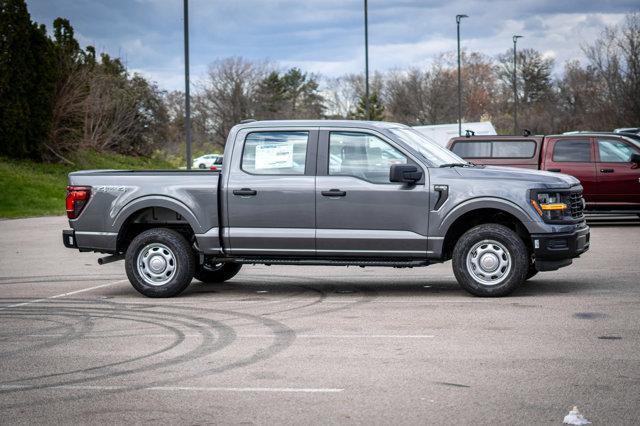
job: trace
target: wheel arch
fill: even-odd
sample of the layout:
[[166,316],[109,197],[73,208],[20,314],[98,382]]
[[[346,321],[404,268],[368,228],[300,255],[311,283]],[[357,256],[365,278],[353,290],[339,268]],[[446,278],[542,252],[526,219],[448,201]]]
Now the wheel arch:
[[202,233],[202,227],[193,213],[182,203],[169,197],[153,196],[133,201],[120,211],[113,222],[113,228],[118,230],[117,234],[116,247],[117,252],[124,252],[133,238],[145,230],[159,227],[174,229],[183,234],[188,241],[192,242],[196,233]]
[[440,227],[441,235],[444,235],[442,249],[442,257],[446,260],[450,259],[456,242],[468,230],[480,224],[491,223],[504,225],[511,229],[520,236],[528,250],[532,250],[530,236],[534,229],[531,224],[531,219],[526,212],[514,203],[507,200],[495,199],[481,199],[462,204],[451,211],[444,219]]

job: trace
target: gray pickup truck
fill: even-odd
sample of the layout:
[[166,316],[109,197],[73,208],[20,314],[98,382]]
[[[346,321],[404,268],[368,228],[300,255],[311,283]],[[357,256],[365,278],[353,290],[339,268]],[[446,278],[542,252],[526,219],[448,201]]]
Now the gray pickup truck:
[[127,276],[136,290],[149,297],[170,297],[181,293],[194,278],[206,283],[219,283],[233,278],[244,264],[333,265],[416,267],[452,260],[453,271],[460,285],[475,296],[504,296],[539,271],[551,271],[567,265],[589,248],[589,229],[584,220],[582,188],[578,180],[568,175],[508,168],[476,166],[428,140],[409,127],[395,123],[315,120],[311,121],[256,121],[240,123],[231,130],[225,147],[223,171],[129,171],[99,170],[70,173],[66,207],[71,229],[62,231],[65,247],[111,254],[98,261],[102,263],[124,259]]

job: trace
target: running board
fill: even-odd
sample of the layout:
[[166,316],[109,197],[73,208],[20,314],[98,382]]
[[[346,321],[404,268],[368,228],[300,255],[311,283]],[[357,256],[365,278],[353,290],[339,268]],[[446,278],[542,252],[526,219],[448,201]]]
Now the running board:
[[354,259],[350,260],[346,259],[297,259],[293,258],[289,259],[285,258],[272,259],[266,258],[233,258],[234,262],[245,264],[282,265],[303,265],[326,266],[358,266],[362,267],[373,266],[388,267],[407,268],[426,266],[430,263],[426,260],[395,260],[391,259],[387,260],[381,259]]

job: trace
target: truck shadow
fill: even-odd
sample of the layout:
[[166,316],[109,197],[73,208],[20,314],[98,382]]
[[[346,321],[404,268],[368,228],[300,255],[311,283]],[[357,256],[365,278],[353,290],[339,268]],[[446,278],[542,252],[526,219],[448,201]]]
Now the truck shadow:
[[[456,299],[484,299],[472,296],[465,291],[453,280],[426,281],[418,283],[414,280],[408,281],[400,279],[391,283],[389,279],[370,279],[365,282],[341,283],[337,279],[335,283],[317,283],[303,278],[299,284],[290,282],[285,284],[271,283],[260,284],[245,282],[239,277],[221,285],[209,285],[194,281],[180,298],[205,298],[217,295],[230,299],[248,302],[270,301],[275,298],[288,299],[311,297],[320,299],[319,304],[330,296],[331,300],[350,299],[365,296],[369,299],[382,299],[389,298],[391,302],[394,298],[425,299],[444,296]],[[610,284],[606,286],[596,282],[591,283],[578,280],[562,280],[540,276],[528,281],[513,292],[510,297],[531,297],[561,294],[579,294],[612,288]]]

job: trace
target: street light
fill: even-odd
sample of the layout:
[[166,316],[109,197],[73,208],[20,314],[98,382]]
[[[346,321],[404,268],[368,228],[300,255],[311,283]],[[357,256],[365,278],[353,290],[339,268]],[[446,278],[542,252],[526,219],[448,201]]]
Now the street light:
[[368,1],[364,0],[364,18],[365,40],[365,105],[366,119],[369,120],[371,119],[370,112],[369,86],[369,69],[368,46]]
[[188,0],[183,0],[184,20],[184,44],[185,66],[185,125],[186,147],[186,166],[187,170],[191,170],[191,128],[190,105],[190,90],[189,67],[189,55],[188,12]]
[[457,50],[458,72],[458,120],[459,136],[461,136],[461,122],[462,118],[461,95],[461,61],[460,38],[460,23],[462,18],[468,17],[468,15],[462,14],[456,15],[457,31]]
[[517,73],[516,75],[517,58],[516,53],[517,39],[524,37],[520,35],[514,35],[513,38],[513,79],[514,101],[514,135],[518,135],[517,108],[518,99],[517,90]]

